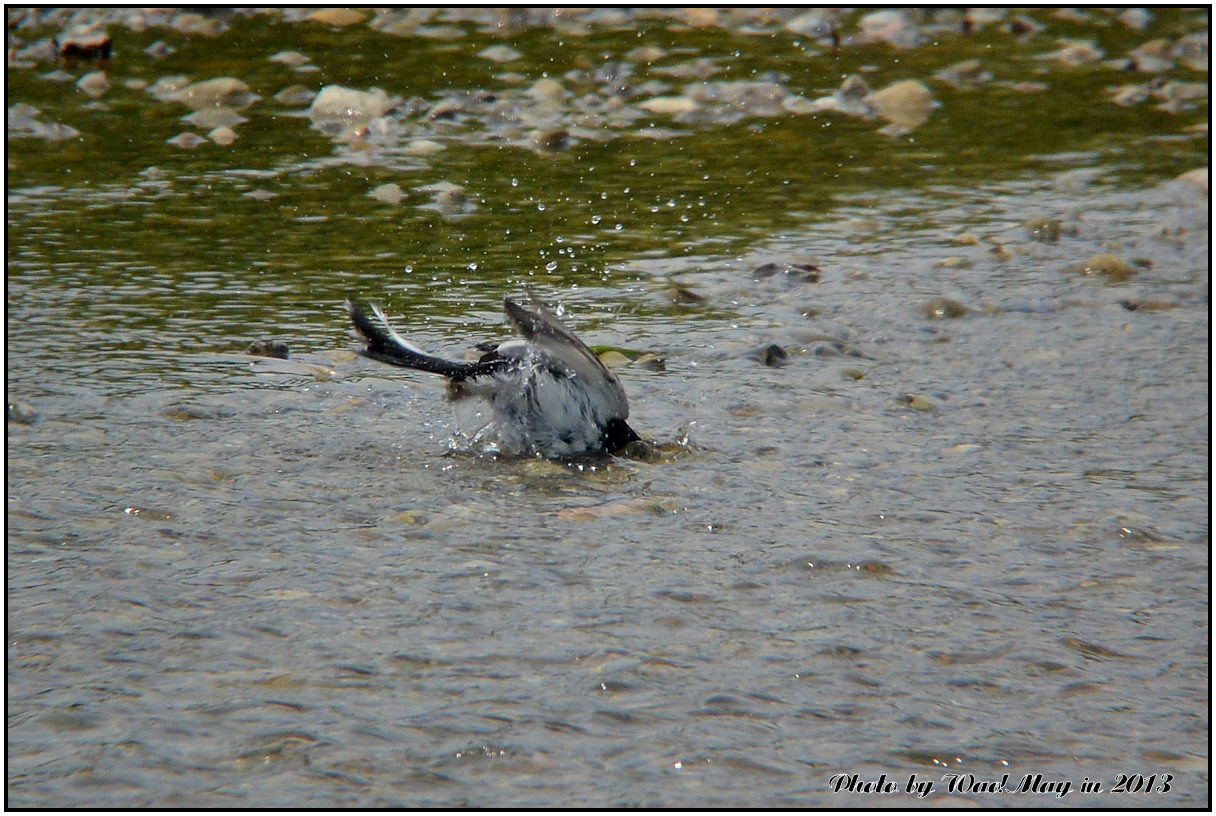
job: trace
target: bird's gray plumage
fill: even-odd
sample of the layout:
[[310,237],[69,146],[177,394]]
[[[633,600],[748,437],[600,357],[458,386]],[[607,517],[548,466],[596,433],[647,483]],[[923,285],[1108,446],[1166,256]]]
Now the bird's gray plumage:
[[619,380],[606,368],[596,355],[550,312],[540,307],[530,312],[507,297],[503,309],[521,337],[497,344],[474,362],[451,361],[420,350],[395,333],[378,307],[371,306],[375,322],[350,300],[346,303],[353,323],[364,344],[363,355],[388,363],[443,375],[449,379],[448,394],[466,434],[478,442],[491,441],[494,448],[504,453],[558,458],[590,452],[612,452],[639,438],[626,422],[630,408]]

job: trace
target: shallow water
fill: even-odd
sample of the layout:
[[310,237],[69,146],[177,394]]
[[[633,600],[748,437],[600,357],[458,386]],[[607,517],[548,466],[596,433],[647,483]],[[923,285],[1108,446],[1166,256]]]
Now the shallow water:
[[[935,119],[902,140],[872,133],[877,125],[834,118],[828,160],[792,161],[805,117],[721,122],[667,140],[589,140],[557,155],[455,137],[408,182],[393,150],[363,155],[329,143],[303,121],[251,116],[233,155],[150,142],[90,165],[88,114],[79,100],[43,108],[87,134],[52,161],[43,142],[9,139],[7,424],[9,805],[58,806],[1205,806],[1209,803],[1209,251],[1207,192],[1171,179],[1203,162],[1181,119],[1128,116],[1100,142],[1084,126],[1036,153],[1028,144],[1001,163],[960,123],[975,109],[933,85],[958,133]],[[383,302],[400,329],[426,347],[454,352],[503,333],[497,302],[527,286],[591,343],[662,354],[663,371],[626,365],[632,426],[677,451],[656,463],[607,458],[574,463],[499,460],[454,452],[441,382],[358,359],[352,352],[341,299],[348,292]],[[190,53],[234,52],[219,69],[196,75],[270,76],[266,56],[292,46],[321,60],[328,34],[315,25],[236,21],[213,40],[149,29]],[[789,41],[714,30],[700,35],[680,58],[746,53],[750,70],[787,67]],[[146,129],[180,128],[157,104],[116,87],[94,127],[144,115]],[[432,211],[417,188],[448,177],[477,190],[477,208],[454,215]],[[947,775],[1071,782],[1069,793],[992,793]],[[624,52],[638,44],[629,32],[594,29],[581,55]],[[479,32],[425,42],[433,59],[453,48],[474,54],[495,41]],[[834,792],[833,775],[895,779],[899,792]],[[374,53],[386,36],[348,27],[333,35],[351,53]],[[819,282],[780,275],[754,280],[764,262],[816,264]],[[510,41],[532,61],[562,33],[535,28]],[[1083,273],[1084,261],[1104,252],[1130,267],[1128,280]],[[243,354],[250,340],[284,338],[288,361]],[[1153,794],[1117,794],[1117,775],[1156,775]],[[402,207],[366,197],[390,177],[410,189]],[[888,68],[894,52],[859,45],[846,59]],[[1114,77],[1050,74],[1051,83],[1101,85]],[[137,55],[124,70],[155,80],[155,61]],[[841,155],[855,155],[840,179],[815,187]],[[951,299],[965,314],[933,320],[934,299]],[[1010,75],[1026,56],[1016,49],[992,58]],[[912,774],[935,783],[925,800],[904,787]],[[1044,217],[1061,229],[1055,241],[1025,226]],[[1187,18],[1160,18],[1160,32],[1177,38]],[[789,355],[770,368],[758,358],[777,343]],[[10,96],[31,91],[30,71],[17,71]],[[1089,124],[1121,115],[1096,103]],[[274,189],[278,199],[249,199],[250,189]]]

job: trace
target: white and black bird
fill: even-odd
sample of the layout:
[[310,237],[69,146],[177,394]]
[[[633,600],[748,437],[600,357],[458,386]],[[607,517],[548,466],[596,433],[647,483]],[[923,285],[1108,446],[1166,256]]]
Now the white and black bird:
[[485,353],[475,362],[452,361],[420,351],[395,332],[377,305],[369,306],[380,324],[369,318],[354,302],[346,301],[350,317],[364,345],[361,354],[389,364],[443,375],[449,379],[447,394],[461,420],[478,424],[473,437],[479,441],[492,437],[493,449],[509,455],[538,455],[556,459],[588,453],[613,453],[640,437],[628,424],[629,407],[623,387],[597,356],[550,312],[542,308],[530,312],[507,297],[503,309],[521,337],[477,346]]

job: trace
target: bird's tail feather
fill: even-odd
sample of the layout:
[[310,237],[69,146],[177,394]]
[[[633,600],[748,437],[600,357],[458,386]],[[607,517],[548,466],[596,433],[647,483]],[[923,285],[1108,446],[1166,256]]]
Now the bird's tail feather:
[[379,321],[379,325],[371,319],[352,301],[348,300],[346,305],[355,328],[366,347],[360,352],[368,357],[390,364],[440,374],[457,380],[484,373],[485,364],[450,361],[427,353],[409,343],[394,331],[378,306],[371,304],[370,309]]

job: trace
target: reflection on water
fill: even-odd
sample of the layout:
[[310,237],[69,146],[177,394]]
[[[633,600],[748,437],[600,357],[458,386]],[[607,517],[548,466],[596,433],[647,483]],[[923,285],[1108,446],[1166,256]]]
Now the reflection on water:
[[[7,258],[9,791],[13,806],[865,806],[873,796],[830,792],[833,773],[935,780],[935,804],[1207,804],[1208,196],[1194,181],[1164,181],[1204,161],[1190,137],[1143,146],[1135,127],[1176,133],[1186,112],[1112,124],[1108,144],[1075,127],[1048,149],[1022,148],[1007,158],[963,124],[984,105],[932,86],[960,134],[928,122],[903,141],[873,133],[879,124],[837,119],[823,148],[839,179],[796,138],[805,117],[682,124],[679,138],[584,140],[558,152],[450,139],[432,154],[364,151],[265,110],[291,74],[289,48],[314,60],[325,83],[342,81],[322,45],[335,36],[349,55],[382,33],[236,19],[213,40],[146,30],[120,51],[97,109],[36,68],[16,68],[9,92],[88,135],[84,145],[11,139]],[[474,341],[504,337],[498,300],[527,287],[563,311],[563,319],[593,345],[662,356],[663,365],[622,364],[633,424],[646,437],[688,449],[654,463],[622,458],[567,464],[458,455],[448,449],[455,426],[437,378],[388,370],[353,355],[342,298],[382,299],[398,327],[425,347],[458,355]],[[124,79],[166,76],[211,49],[232,63],[191,76],[240,75],[264,100],[250,107],[229,160],[162,144],[184,126]],[[688,70],[739,48],[750,68],[807,76],[774,42],[711,29],[662,65]],[[944,774],[1037,774],[1075,782],[1068,797],[945,791]],[[467,30],[418,48],[418,61],[506,44]],[[1171,774],[1170,791],[1111,799],[1116,773]],[[626,30],[575,41],[573,59],[646,46]],[[420,188],[447,180],[468,190],[474,207],[450,218]],[[87,151],[131,116],[147,116],[132,155],[109,142],[93,165]],[[530,30],[510,41],[528,73],[555,33]],[[439,100],[490,80],[423,73]],[[1048,74],[1053,84],[1109,82],[1102,63]],[[888,46],[856,46],[841,59],[891,70]],[[1002,48],[1047,52],[1050,35],[1082,26],[1044,15],[1044,38]],[[288,360],[245,355],[253,340],[285,340]],[[364,64],[391,94],[431,93]],[[1103,39],[1181,35],[1119,23]],[[390,181],[408,194],[395,205],[367,194]],[[1117,277],[1088,261],[1105,253],[1127,266]],[[648,95],[680,108],[684,84]],[[144,53],[160,37],[179,57]],[[1103,793],[1080,792],[1082,778],[1102,780]]]

